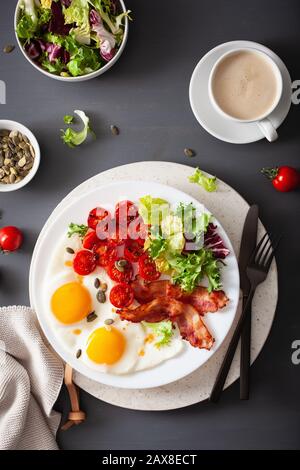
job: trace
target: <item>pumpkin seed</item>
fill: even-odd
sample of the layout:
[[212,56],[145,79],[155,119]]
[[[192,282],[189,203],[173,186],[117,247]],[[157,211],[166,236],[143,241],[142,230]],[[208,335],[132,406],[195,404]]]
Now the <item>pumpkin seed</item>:
[[0,183],[11,184],[18,182],[29,173],[33,166],[35,155],[34,147],[31,144],[28,138],[24,135],[16,130],[0,129]]
[[70,254],[74,254],[76,252],[70,247],[66,247],[66,252]]
[[15,46],[10,44],[6,45],[3,49],[3,52],[8,54],[12,52],[15,48]]
[[106,297],[105,293],[101,290],[99,290],[96,295],[96,297],[99,303],[105,303],[106,299]]
[[86,317],[87,321],[87,322],[91,322],[95,320],[97,318],[97,314],[94,312],[92,312]]
[[80,358],[81,354],[82,354],[82,350],[80,349],[78,349],[76,353],[76,357],[77,359]]
[[12,184],[15,182],[16,178],[16,176],[15,175],[11,173],[9,177],[9,181],[11,185]]
[[115,264],[116,270],[117,268],[120,272],[124,272],[125,270],[126,264],[127,266],[127,261],[122,259],[121,260],[117,260],[115,263]]
[[111,125],[110,128],[112,135],[115,135],[113,136],[119,135],[120,132],[118,127],[114,125]]
[[101,283],[100,287],[103,292],[106,292],[108,288],[107,283]]
[[106,319],[104,322],[105,325],[112,325],[114,322],[114,320],[112,319]]
[[94,282],[94,287],[97,289],[99,289],[101,283],[100,282],[99,278],[96,278]]
[[189,157],[193,157],[197,154],[196,153],[193,149],[189,148],[185,148],[184,151],[185,156]]

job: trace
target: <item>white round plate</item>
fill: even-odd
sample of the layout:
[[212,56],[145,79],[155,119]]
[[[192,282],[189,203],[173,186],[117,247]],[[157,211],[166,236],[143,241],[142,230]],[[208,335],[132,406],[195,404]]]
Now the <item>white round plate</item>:
[[199,62],[193,72],[190,83],[189,91],[189,95],[191,107],[196,118],[203,128],[212,135],[217,138],[226,142],[238,144],[244,144],[254,142],[263,139],[264,136],[256,123],[241,123],[228,120],[221,116],[212,105],[209,98],[208,89],[209,76],[213,66],[218,59],[225,53],[235,48],[252,47],[256,48],[268,54],[276,63],[279,67],[282,74],[283,82],[283,93],[280,101],[278,105],[269,117],[273,125],[276,129],[280,126],[288,114],[291,104],[291,94],[292,92],[290,75],[285,65],[279,57],[270,49],[258,43],[250,41],[232,41],[220,45],[208,52]]
[[56,352],[69,364],[76,370],[87,377],[103,384],[121,388],[140,389],[158,387],[178,380],[193,372],[208,361],[222,344],[228,333],[235,317],[239,296],[239,278],[237,262],[232,245],[225,231],[217,220],[213,220],[218,226],[218,230],[226,246],[230,249],[230,254],[226,259],[226,266],[222,271],[223,287],[230,300],[228,306],[219,312],[206,315],[204,320],[215,339],[215,344],[210,351],[195,349],[185,342],[183,350],[175,357],[151,369],[124,375],[115,375],[107,373],[102,373],[88,367],[66,349],[56,334],[52,324],[49,320],[49,311],[46,305],[51,300],[46,297],[48,283],[47,270],[49,263],[49,256],[56,248],[57,242],[66,232],[70,222],[81,224],[86,222],[87,213],[93,208],[100,205],[109,209],[121,200],[128,199],[137,202],[139,198],[147,194],[165,199],[172,205],[181,202],[186,203],[193,202],[196,207],[203,210],[203,205],[187,194],[169,186],[151,182],[129,181],[123,181],[98,187],[90,190],[64,208],[41,233],[35,251],[30,271],[30,293],[31,303],[37,314],[41,326],[46,337]]

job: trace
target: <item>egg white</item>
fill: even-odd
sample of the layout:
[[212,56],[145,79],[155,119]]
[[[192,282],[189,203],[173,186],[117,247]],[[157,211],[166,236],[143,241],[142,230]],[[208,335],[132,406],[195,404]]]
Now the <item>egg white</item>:
[[[97,267],[94,272],[87,276],[79,276],[75,273],[71,264],[74,256],[66,251],[67,246],[76,251],[81,248],[81,239],[76,235],[69,238],[65,236],[58,242],[57,247],[50,260],[47,278],[47,285],[43,287],[47,305],[49,321],[54,332],[66,349],[75,356],[80,348],[81,354],[77,360],[82,362],[88,367],[101,372],[119,375],[132,373],[155,367],[159,364],[179,354],[183,347],[183,342],[177,329],[173,330],[173,335],[169,344],[158,348],[156,346],[157,339],[154,334],[153,342],[147,341],[148,335],[154,332],[142,323],[133,323],[121,320],[114,307],[109,301],[109,293],[114,284],[102,267]],[[65,325],[59,322],[53,314],[50,307],[51,298],[56,289],[66,283],[79,281],[90,293],[92,300],[92,309],[98,317],[90,323],[85,319],[70,325]],[[121,332],[125,339],[125,350],[119,361],[112,365],[98,364],[89,359],[86,352],[89,336],[96,329],[105,326],[105,319],[110,319],[114,320],[113,327]],[[106,302],[100,304],[96,297],[97,291],[94,285],[96,278],[107,285]],[[74,334],[74,330],[81,330],[80,334]]]

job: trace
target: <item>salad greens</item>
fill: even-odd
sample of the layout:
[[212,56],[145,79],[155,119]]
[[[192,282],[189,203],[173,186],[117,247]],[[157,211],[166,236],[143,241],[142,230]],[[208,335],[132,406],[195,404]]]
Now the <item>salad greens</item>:
[[[151,225],[150,234],[145,243],[144,248],[155,262],[157,269],[162,273],[169,275],[173,283],[178,284],[183,290],[191,292],[206,278],[208,282],[208,291],[217,290],[222,288],[220,272],[221,259],[228,255],[229,251],[225,246],[221,238],[216,232],[217,227],[211,223],[211,214],[206,212],[198,213],[194,205],[181,203],[172,211],[169,206],[169,211],[161,216],[158,225]],[[158,200],[148,195],[139,200],[148,210],[146,215],[140,210],[145,223],[149,223],[149,213],[153,212],[152,202]],[[161,200],[165,206],[166,201]]]
[[191,183],[195,183],[202,187],[207,191],[209,192],[213,192],[217,190],[217,182],[216,177],[209,177],[204,174],[199,168],[196,168],[195,173],[188,178]]
[[[65,130],[61,130],[62,134],[61,137],[64,143],[73,148],[74,147],[82,144],[86,140],[88,133],[92,133],[94,136],[94,133],[91,128],[89,122],[89,118],[83,111],[79,110],[73,111],[80,117],[83,122],[84,128],[80,131],[76,131],[69,127]],[[71,116],[65,116],[69,122]]]
[[170,342],[173,335],[173,331],[172,322],[168,320],[164,321],[163,321],[156,323],[154,323],[144,322],[144,324],[152,329],[158,340],[154,345],[158,348],[169,345]]
[[68,238],[70,238],[75,234],[82,238],[85,236],[89,228],[88,226],[84,225],[85,224],[79,225],[74,223],[70,223],[68,229],[68,234],[67,232]]
[[66,124],[70,124],[73,123],[74,119],[75,118],[71,115],[65,115],[64,117],[64,121]]
[[166,200],[159,198],[153,198],[149,194],[139,199],[140,202],[139,207],[139,212],[143,219],[146,224],[153,224],[151,225],[159,224],[162,218],[162,212],[169,211],[169,204]]
[[90,73],[101,68],[115,56],[123,40],[124,32],[124,20],[127,16],[130,20],[129,11],[119,12],[120,6],[116,0],[22,0],[20,4],[19,17],[16,30],[18,36],[28,56],[44,69],[51,73],[67,77],[72,76],[76,77]]

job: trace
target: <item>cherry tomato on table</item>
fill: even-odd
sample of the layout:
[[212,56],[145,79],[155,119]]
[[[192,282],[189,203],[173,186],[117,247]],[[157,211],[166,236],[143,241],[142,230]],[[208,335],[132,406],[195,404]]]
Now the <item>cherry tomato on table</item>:
[[107,270],[108,274],[112,280],[116,282],[123,283],[128,283],[131,279],[132,281],[133,273],[133,269],[132,265],[129,261],[124,258],[119,258],[109,263]]
[[7,226],[0,229],[0,251],[2,250],[8,252],[10,252],[15,251],[19,249],[23,241],[23,235],[22,233],[17,227],[13,226]]
[[288,192],[294,190],[300,186],[300,173],[295,168],[288,166],[280,166],[282,167],[268,168],[264,168],[260,171],[271,180],[274,187],[277,191],[284,192]]
[[132,202],[128,200],[124,200],[116,204],[115,211],[115,217],[118,224],[123,225],[127,225],[131,222],[136,218],[138,217],[138,207]]
[[79,250],[75,255],[73,261],[73,268],[76,273],[83,276],[87,275],[94,271],[97,265],[97,258],[95,254],[91,251],[83,249],[84,250]]
[[131,305],[134,299],[134,293],[132,288],[129,284],[123,283],[121,283],[116,285],[111,289],[109,299],[112,305],[113,305],[117,308],[123,308],[127,307]]
[[105,220],[108,224],[110,222],[111,216],[109,212],[105,209],[101,207],[99,207],[92,209],[89,213],[88,220],[87,222],[89,227],[95,230],[96,230],[98,223]]
[[149,281],[153,281],[157,280],[160,276],[160,272],[158,271],[157,271],[155,263],[149,256],[147,252],[145,252],[139,259],[138,263],[139,265],[139,273],[141,277],[145,280]]
[[144,252],[143,247],[137,240],[128,240],[125,244],[124,253],[124,257],[128,260],[133,263],[138,262],[139,258],[143,255]]

